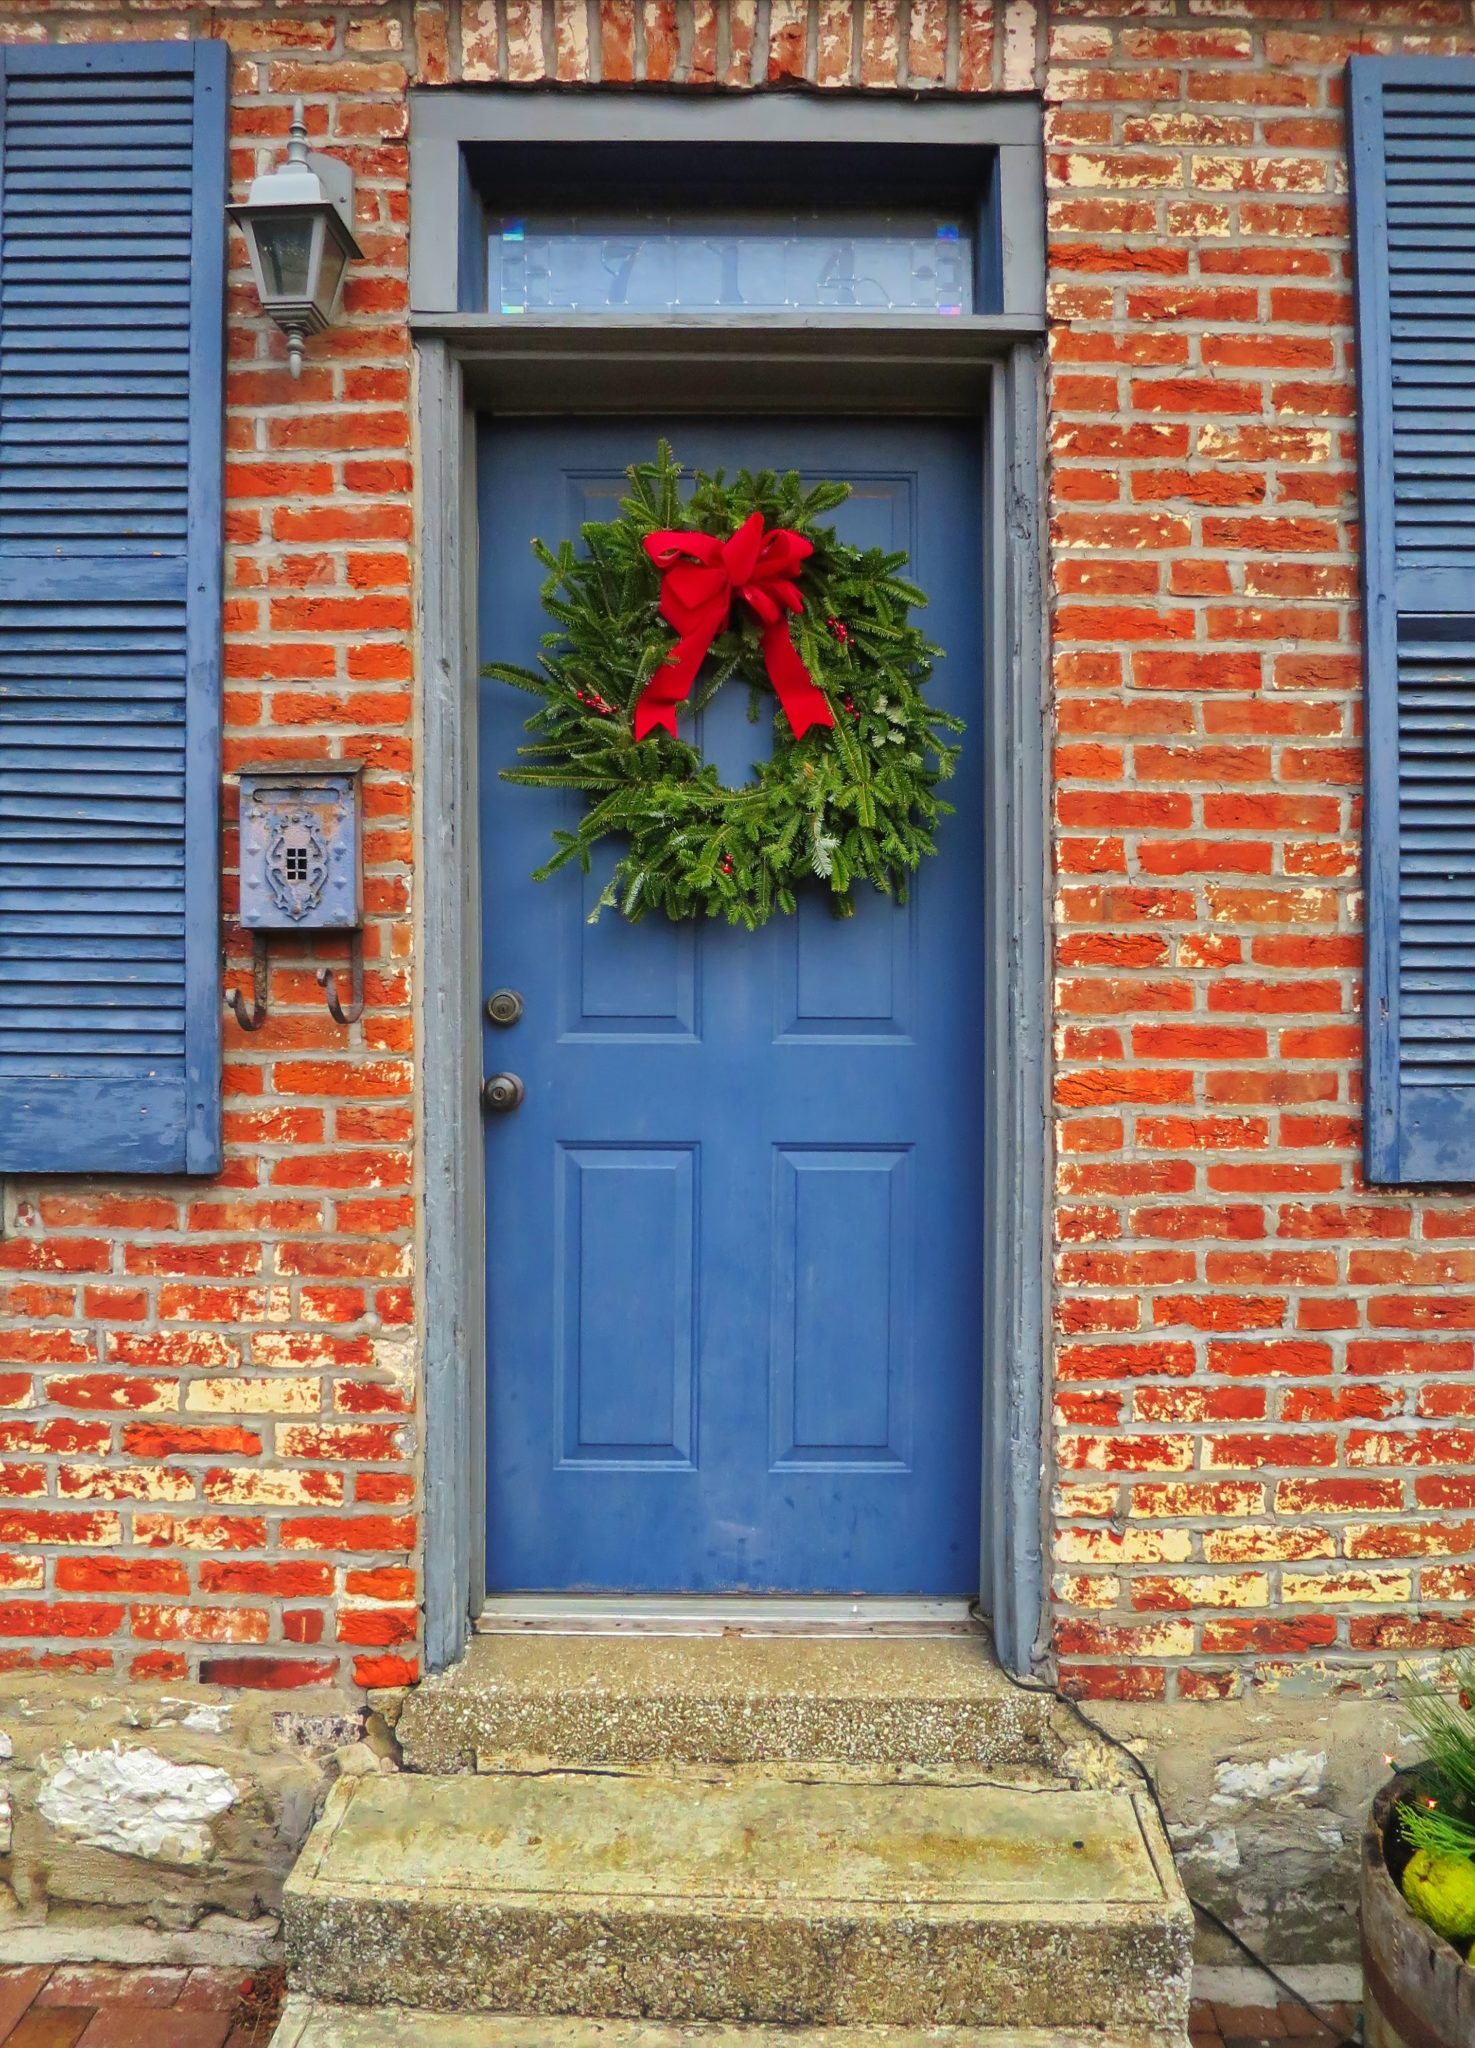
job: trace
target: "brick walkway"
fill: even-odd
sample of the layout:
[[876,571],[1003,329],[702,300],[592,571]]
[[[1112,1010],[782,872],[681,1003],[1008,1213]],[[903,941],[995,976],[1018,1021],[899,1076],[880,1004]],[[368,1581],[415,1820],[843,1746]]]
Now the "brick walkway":
[[1296,2048],[1331,2048],[1340,2041],[1359,2039],[1357,2008],[1341,2004],[1324,2007],[1338,2030],[1328,2034],[1305,2009],[1290,2000],[1275,2007],[1251,2007],[1195,2002],[1190,2011],[1190,2048],[1284,2048],[1293,2042]]
[[[281,1973],[214,1968],[128,1968],[113,1966],[70,1965],[0,1969],[0,2048],[268,2048],[282,1999]],[[1275,2007],[1237,2007],[1199,2002],[1190,2012],[1190,2048],[1331,2048],[1339,2039],[1357,2039],[1356,2008],[1340,2005],[1328,2009],[1340,2032],[1328,2035],[1294,2002]]]
[[282,1998],[279,1972],[252,1973],[239,1968],[132,1968],[92,1965],[0,1969],[0,2043],[5,2048],[268,2048]]

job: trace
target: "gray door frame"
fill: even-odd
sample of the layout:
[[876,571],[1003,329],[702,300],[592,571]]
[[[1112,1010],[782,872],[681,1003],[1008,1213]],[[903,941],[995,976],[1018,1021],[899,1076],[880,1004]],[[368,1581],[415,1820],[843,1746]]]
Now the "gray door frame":
[[[420,435],[421,751],[417,837],[422,957],[419,1000],[426,1657],[432,1671],[459,1658],[485,1591],[485,1248],[478,817],[475,446],[477,413],[746,410],[973,414],[982,423],[984,454],[984,546],[979,568],[985,619],[986,870],[981,893],[990,968],[983,1045],[987,1092],[983,1493],[979,1580],[1002,1662],[1023,1675],[1038,1654],[1043,1623],[1047,1088],[1045,592],[1041,527],[1044,235],[1040,108],[1036,100],[884,101],[777,96],[687,99],[462,89],[411,94],[411,274]],[[738,141],[893,148],[949,143],[998,149],[1003,311],[951,320],[854,316],[506,319],[474,309],[479,218],[463,148],[478,141],[639,144],[657,137],[705,147]]]

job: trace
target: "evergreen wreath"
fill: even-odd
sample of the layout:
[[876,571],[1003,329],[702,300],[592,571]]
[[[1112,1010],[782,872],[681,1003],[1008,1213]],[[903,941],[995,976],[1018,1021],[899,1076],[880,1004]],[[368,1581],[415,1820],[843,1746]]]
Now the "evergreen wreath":
[[[863,881],[904,903],[910,875],[935,848],[934,827],[953,808],[936,794],[956,764],[963,721],[927,703],[923,693],[938,652],[908,615],[926,596],[902,576],[906,554],[854,549],[819,521],[849,495],[849,485],[824,481],[804,491],[797,473],[693,473],[694,490],[683,503],[680,468],[664,440],[654,462],[633,465],[618,518],[582,525],[581,546],[532,544],[547,573],[541,600],[556,629],[544,634],[538,669],[494,662],[483,672],[541,698],[509,783],[584,791],[591,803],[577,831],[555,831],[556,852],[533,878],[543,881],[573,859],[588,873],[594,846],[611,834],[629,841],[590,917],[611,906],[633,921],[656,908],[675,920],[703,914],[754,930],[777,910],[793,913],[799,884],[812,876],[828,887],[836,914],[853,915],[852,887]],[[779,625],[763,618],[764,594],[736,593],[682,707],[695,715],[733,677],[748,683],[753,722],[770,676],[791,708],[797,663],[813,711],[798,713],[801,737],[776,705],[773,754],[742,787],[726,786],[693,746],[675,735],[675,704],[652,710],[683,649],[662,614],[663,577],[645,543],[734,543],[755,512],[788,548]],[[658,673],[661,685],[637,707]]]

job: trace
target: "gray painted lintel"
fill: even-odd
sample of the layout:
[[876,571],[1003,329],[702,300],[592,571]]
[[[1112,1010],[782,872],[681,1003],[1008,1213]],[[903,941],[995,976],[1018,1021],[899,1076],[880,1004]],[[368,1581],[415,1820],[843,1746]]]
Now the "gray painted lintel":
[[579,92],[557,85],[541,89],[518,86],[416,87],[410,93],[411,143],[546,143],[572,147],[608,144],[706,143],[814,146],[916,147],[920,143],[948,147],[1039,146],[1041,138],[1041,103],[1036,95],[923,95],[829,92],[697,92],[689,88]]
[[463,354],[505,359],[521,353],[562,348],[587,355],[675,346],[685,353],[701,349],[732,354],[753,346],[769,357],[781,349],[800,355],[824,352],[835,334],[845,335],[847,350],[861,349],[879,358],[958,360],[1003,353],[1014,340],[1042,336],[1047,330],[1043,314],[1001,312],[942,319],[935,315],[902,313],[884,315],[823,311],[624,314],[615,311],[508,317],[485,311],[412,313],[410,324],[414,335],[452,340]]
[[[1043,321],[1002,314],[940,323],[898,318],[881,322],[824,314],[776,320],[717,318],[508,320],[485,314],[416,316],[411,325],[417,340],[435,337],[452,345],[463,367],[469,399],[499,413],[547,413],[550,387],[577,367],[577,408],[586,412],[628,411],[641,400],[662,412],[760,411],[961,413],[977,416],[989,408],[993,369],[1018,343],[1040,337]],[[776,408],[775,379],[784,403]]]

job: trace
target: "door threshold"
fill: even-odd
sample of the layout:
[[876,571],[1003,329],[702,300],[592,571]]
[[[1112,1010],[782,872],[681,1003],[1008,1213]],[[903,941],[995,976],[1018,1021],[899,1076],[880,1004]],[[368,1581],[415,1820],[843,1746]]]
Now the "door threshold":
[[856,1637],[967,1635],[983,1631],[974,1604],[966,1599],[650,1595],[489,1595],[474,1625],[478,1634],[542,1633],[591,1635]]

